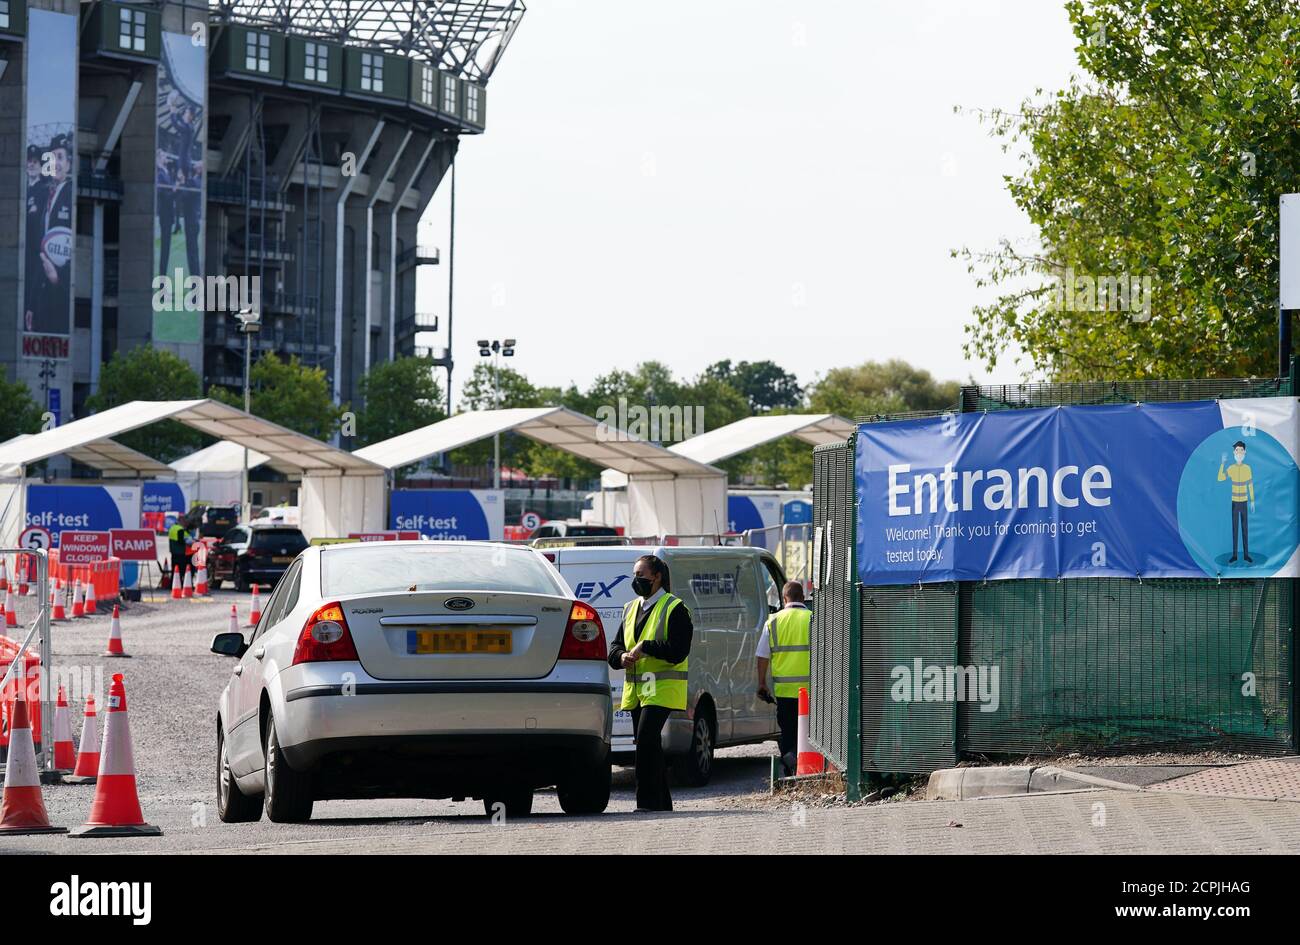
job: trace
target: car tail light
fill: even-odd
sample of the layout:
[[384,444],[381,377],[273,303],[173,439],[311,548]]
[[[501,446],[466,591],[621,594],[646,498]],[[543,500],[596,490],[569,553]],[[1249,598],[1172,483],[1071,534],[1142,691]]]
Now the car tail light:
[[293,655],[293,664],[322,661],[359,660],[340,603],[329,603],[316,610],[304,625]]
[[558,555],[554,552],[543,552],[543,557],[553,564],[557,563]]
[[598,613],[588,605],[575,601],[572,606],[559,655],[559,659],[590,659],[604,661],[607,657],[607,652],[603,627]]

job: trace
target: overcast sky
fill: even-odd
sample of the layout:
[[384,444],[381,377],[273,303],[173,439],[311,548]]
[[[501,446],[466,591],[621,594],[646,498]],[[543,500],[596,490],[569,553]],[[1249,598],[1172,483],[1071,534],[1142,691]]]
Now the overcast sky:
[[[897,356],[926,367],[943,380],[1017,381],[1023,369],[1007,360],[991,372],[962,355],[963,328],[980,296],[951,248],[991,248],[1000,237],[1027,238],[1033,230],[1008,197],[1001,177],[1017,168],[972,116],[954,114],[953,108],[1014,107],[1037,88],[1058,89],[1076,68],[1068,22],[1059,0],[803,0],[799,3],[748,0],[528,0],[529,11],[489,85],[486,134],[464,138],[458,160],[455,339],[458,389],[474,365],[477,337],[517,337],[516,367],[538,383],[586,385],[596,374],[657,358],[688,378],[715,360],[775,360],[807,383],[832,366]],[[446,314],[446,266],[420,273],[421,310]],[[422,239],[447,249],[447,186],[426,213]]]

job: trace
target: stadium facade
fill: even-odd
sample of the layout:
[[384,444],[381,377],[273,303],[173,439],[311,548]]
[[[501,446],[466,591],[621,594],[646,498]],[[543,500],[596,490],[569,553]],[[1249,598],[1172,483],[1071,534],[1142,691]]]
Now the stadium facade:
[[238,0],[234,3],[0,0],[0,220],[0,340],[0,360],[61,423],[81,414],[111,353],[149,343],[188,360],[208,385],[242,385],[244,340],[235,314],[243,305],[259,308],[264,329],[254,337],[254,352],[272,351],[326,369],[337,399],[357,402],[358,382],[371,365],[416,350],[417,334],[438,328],[437,316],[416,311],[416,271],[438,261],[438,250],[418,245],[420,216],[452,166],[461,135],[481,133],[486,126],[488,81],[524,11],[521,0],[355,1]]

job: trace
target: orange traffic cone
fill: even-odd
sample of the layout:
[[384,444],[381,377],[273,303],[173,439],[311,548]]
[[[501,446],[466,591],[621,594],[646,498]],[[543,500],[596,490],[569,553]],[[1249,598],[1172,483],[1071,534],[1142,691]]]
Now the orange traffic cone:
[[818,774],[824,770],[825,764],[823,756],[812,748],[809,736],[809,726],[810,702],[807,688],[801,687],[799,691],[797,750],[798,751],[796,775]]
[[260,602],[258,588],[257,584],[253,584],[251,591],[249,626],[255,626],[260,622],[261,616]]
[[85,824],[69,832],[69,836],[80,837],[130,836],[154,836],[162,834],[162,829],[144,822],[136,787],[133,753],[127,711],[127,704],[122,674],[114,674],[109,692],[106,721],[95,794],[89,818]]
[[110,627],[110,636],[106,650],[102,655],[106,657],[113,657],[130,658],[129,654],[125,653],[121,637],[120,614],[119,605],[114,604]]
[[0,590],[7,590],[9,586],[5,556],[0,556]]
[[207,573],[207,568],[204,566],[198,569],[197,576],[194,589],[194,593],[198,595],[208,595],[209,591]]
[[75,580],[72,607],[72,619],[84,617],[84,592],[82,583],[79,577]]
[[63,686],[59,686],[53,722],[54,740],[54,767],[61,771],[72,771],[76,763],[76,752],[65,694]]
[[189,599],[193,597],[194,589],[191,570],[187,568],[184,574],[184,580],[182,590],[182,594],[183,598]]
[[39,777],[22,679],[17,686],[17,699],[12,705],[12,725],[5,774],[3,801],[0,807],[0,835],[12,834],[61,833],[67,828],[51,827],[41,793]]
[[87,617],[97,616],[97,612],[98,602],[93,577],[87,580],[85,591],[85,598],[83,615]]
[[99,752],[100,746],[94,698],[93,695],[87,695],[81,739],[81,749],[77,756],[75,768],[72,774],[63,778],[63,783],[72,784],[92,784],[96,782],[99,764]]
[[174,567],[171,585],[171,599],[178,600],[182,598],[182,584],[178,566]]
[[17,616],[15,603],[11,589],[6,589],[4,597],[5,625],[8,628],[17,628],[19,624]]
[[18,591],[18,596],[28,596],[33,593],[28,573],[31,559],[23,555],[16,556],[15,564],[18,575],[18,582],[19,586]]
[[232,603],[229,624],[229,632],[240,632],[239,620],[236,606]]
[[61,580],[59,581],[57,587],[51,590],[51,599],[50,604],[52,612],[51,619],[57,621],[63,621],[68,619],[66,614],[63,588]]

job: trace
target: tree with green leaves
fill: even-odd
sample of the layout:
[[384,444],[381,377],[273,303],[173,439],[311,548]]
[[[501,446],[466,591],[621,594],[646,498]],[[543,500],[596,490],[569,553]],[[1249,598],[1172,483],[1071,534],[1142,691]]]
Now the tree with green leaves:
[[[541,406],[538,389],[520,372],[506,365],[495,368],[486,359],[476,363],[461,392],[462,410],[470,411]],[[501,462],[503,467],[526,468],[531,441],[515,434],[508,433],[501,436]],[[493,455],[493,440],[489,439],[453,450],[452,457],[455,462],[467,465],[489,465]]]
[[868,361],[856,366],[833,368],[809,385],[808,406],[813,413],[834,413],[850,419],[866,416],[914,411],[939,410],[957,407],[961,384],[954,381],[937,381],[930,372],[898,359],[882,362]]
[[[348,406],[335,404],[325,371],[302,364],[295,355],[285,362],[275,354],[267,351],[254,363],[249,374],[251,412],[257,416],[323,441],[330,439],[340,426]],[[234,392],[213,385],[209,390],[210,397],[243,409],[243,392]]]
[[11,381],[0,375],[0,442],[8,440],[21,434],[34,434],[41,431],[43,411],[33,398],[26,384],[21,381]]
[[996,298],[974,309],[965,351],[992,367],[1007,350],[1023,350],[1033,372],[1058,380],[1254,376],[1274,374],[1278,255],[1278,196],[1294,190],[1300,174],[1300,102],[1296,45],[1300,37],[1300,12],[1290,0],[1103,0],[1065,4],[1078,44],[1076,52],[1083,74],[1052,95],[1035,94],[1015,113],[993,112],[982,116],[1005,150],[1018,149],[1024,172],[1007,181],[1011,197],[1038,229],[1038,246],[1027,250],[1008,241],[988,252],[960,250],[979,287],[996,291]]
[[[188,362],[169,351],[143,344],[125,353],[119,348],[108,362],[101,367],[98,391],[86,399],[87,408],[96,412],[137,400],[149,401],[195,399],[202,396],[200,378]],[[167,420],[119,435],[114,439],[166,464],[197,450],[205,440],[200,432],[176,421]]]
[[723,382],[743,395],[753,413],[764,413],[782,409],[794,409],[802,403],[803,393],[795,375],[769,360],[755,362],[741,361],[735,365],[729,360],[721,360],[706,368],[703,376]]
[[392,361],[376,365],[360,380],[359,391],[364,407],[357,412],[355,436],[351,444],[345,443],[349,448],[360,448],[437,422],[447,416],[441,406],[441,389],[433,374],[434,367],[430,358],[400,357]]

